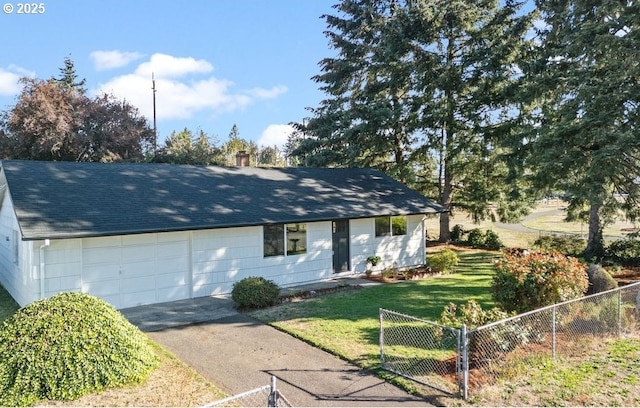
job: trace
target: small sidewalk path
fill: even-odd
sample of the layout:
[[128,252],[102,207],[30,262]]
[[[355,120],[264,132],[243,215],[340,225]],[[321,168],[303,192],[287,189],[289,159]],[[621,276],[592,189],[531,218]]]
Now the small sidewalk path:
[[[431,406],[427,401],[410,394],[349,363],[248,316],[238,313],[229,297],[207,297],[120,310],[124,315],[152,338],[202,375],[231,395],[240,393],[269,384],[272,374],[277,378],[278,389],[293,406]],[[335,279],[328,281],[283,289],[284,295],[329,289],[347,285],[368,285],[377,283],[358,279]]]

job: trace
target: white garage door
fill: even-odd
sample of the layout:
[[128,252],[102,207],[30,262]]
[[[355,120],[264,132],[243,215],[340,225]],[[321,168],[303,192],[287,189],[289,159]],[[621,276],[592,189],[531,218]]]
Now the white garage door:
[[188,233],[177,233],[146,234],[123,236],[88,238],[83,239],[82,276],[82,291],[103,298],[117,308],[121,308],[184,299],[190,297],[189,262],[189,246]]

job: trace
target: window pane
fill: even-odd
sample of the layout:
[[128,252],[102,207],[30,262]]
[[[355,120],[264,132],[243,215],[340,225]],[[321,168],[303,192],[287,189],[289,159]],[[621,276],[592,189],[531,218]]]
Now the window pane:
[[306,253],[307,246],[306,229],[306,223],[300,223],[298,224],[287,224],[286,227],[287,235],[286,233],[287,241],[287,255],[292,255]]
[[277,224],[275,225],[267,225],[263,226],[263,233],[264,255],[265,257],[272,256],[284,255],[284,224]]
[[386,216],[384,217],[376,217],[375,220],[375,235],[376,237],[381,236],[386,236],[391,235],[390,226],[390,217]]
[[406,216],[394,216],[396,217],[392,217],[392,235],[406,235],[407,231],[407,220]]

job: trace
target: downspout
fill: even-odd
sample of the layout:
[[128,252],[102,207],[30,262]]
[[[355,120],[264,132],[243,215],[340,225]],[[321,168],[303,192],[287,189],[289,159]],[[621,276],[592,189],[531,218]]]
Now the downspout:
[[40,299],[45,299],[45,258],[44,260],[45,252],[45,248],[50,246],[50,240],[45,238],[44,244],[40,246],[39,259],[40,257],[40,293],[41,291]]

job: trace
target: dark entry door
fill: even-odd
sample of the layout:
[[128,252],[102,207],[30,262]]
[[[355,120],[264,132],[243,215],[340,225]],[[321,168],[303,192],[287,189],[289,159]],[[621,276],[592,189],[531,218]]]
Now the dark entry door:
[[350,270],[349,259],[349,220],[336,220],[332,222],[332,238],[333,260],[333,269],[334,273],[344,272]]

